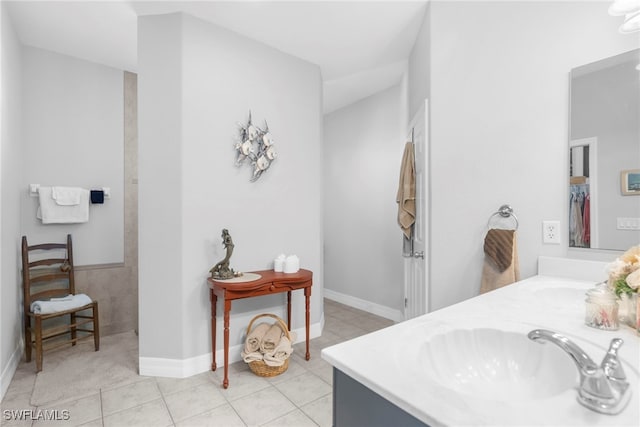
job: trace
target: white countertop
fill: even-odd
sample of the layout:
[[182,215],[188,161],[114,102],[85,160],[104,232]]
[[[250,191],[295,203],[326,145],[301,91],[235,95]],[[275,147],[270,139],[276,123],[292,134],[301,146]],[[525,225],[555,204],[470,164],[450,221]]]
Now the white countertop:
[[[596,282],[544,276],[536,276],[503,288],[322,350],[322,357],[335,367],[418,419],[432,426],[447,425],[565,425],[640,426],[640,385],[637,380],[640,376],[640,338],[632,328],[622,325],[618,331],[602,331],[584,325],[584,292]],[[570,389],[552,397],[522,401],[506,401],[486,396],[458,393],[436,381],[426,380],[420,373],[421,368],[416,349],[431,337],[455,329],[491,328],[526,334],[533,329],[548,329],[563,334],[583,348],[596,363],[600,363],[612,338],[620,337],[625,341],[619,352],[632,390],[631,401],[619,415],[599,414],[580,405],[576,399],[577,389]],[[407,363],[413,356],[415,363]]]

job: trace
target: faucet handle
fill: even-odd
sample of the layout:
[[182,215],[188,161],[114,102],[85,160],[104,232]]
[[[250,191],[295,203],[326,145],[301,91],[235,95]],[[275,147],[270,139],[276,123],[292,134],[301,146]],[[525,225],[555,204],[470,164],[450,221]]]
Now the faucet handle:
[[621,338],[614,338],[611,342],[609,348],[600,365],[608,379],[622,381],[626,380],[626,376],[624,372],[622,364],[618,358],[618,351],[624,342]]

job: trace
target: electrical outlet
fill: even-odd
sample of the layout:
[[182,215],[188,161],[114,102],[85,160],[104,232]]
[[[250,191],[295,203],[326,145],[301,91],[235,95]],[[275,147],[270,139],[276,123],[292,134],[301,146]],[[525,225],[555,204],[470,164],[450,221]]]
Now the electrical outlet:
[[560,237],[560,221],[554,220],[556,221],[543,221],[543,243],[548,244],[561,244]]

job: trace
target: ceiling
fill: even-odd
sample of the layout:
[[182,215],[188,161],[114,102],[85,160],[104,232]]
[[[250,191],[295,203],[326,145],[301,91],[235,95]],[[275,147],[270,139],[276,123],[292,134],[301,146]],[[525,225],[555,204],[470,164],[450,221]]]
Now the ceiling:
[[259,41],[287,53],[318,65],[321,70],[324,83],[324,112],[329,113],[399,83],[406,68],[408,58],[422,23],[427,0],[393,1],[182,1],[113,0],[54,1],[4,1],[19,38],[24,44],[135,72],[137,68],[137,16],[184,12]]

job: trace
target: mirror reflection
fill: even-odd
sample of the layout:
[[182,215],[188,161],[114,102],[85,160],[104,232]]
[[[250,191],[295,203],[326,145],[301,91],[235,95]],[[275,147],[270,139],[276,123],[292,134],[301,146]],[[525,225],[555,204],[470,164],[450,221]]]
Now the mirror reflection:
[[629,171],[640,170],[640,49],[628,52],[575,68],[571,72],[570,94],[569,177],[569,247],[620,250],[636,245],[640,242],[640,193],[624,191]]

